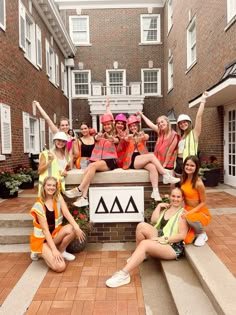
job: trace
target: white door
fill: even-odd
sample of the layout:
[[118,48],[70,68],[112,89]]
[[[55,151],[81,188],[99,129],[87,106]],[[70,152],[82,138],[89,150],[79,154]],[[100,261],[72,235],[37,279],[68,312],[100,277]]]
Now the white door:
[[224,126],[224,141],[225,145],[224,150],[224,171],[225,169],[224,180],[225,184],[227,184],[236,187],[236,105],[232,105],[232,106],[225,107]]

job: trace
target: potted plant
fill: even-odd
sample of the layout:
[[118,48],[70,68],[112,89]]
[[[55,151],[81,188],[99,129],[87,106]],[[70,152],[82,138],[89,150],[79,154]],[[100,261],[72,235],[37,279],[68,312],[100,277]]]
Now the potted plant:
[[156,202],[152,200],[151,203],[150,207],[145,209],[144,214],[144,216],[145,222],[150,223],[151,223],[151,217],[153,212],[158,204],[164,202],[164,203],[168,203],[170,202],[169,195],[170,194],[161,194],[161,196],[162,200]]
[[80,227],[84,232],[86,236],[85,240],[82,243],[76,238],[71,242],[67,248],[67,251],[71,253],[77,253],[83,250],[84,250],[85,247],[87,243],[87,235],[92,231],[93,227],[93,223],[89,221],[89,210],[88,206],[79,208],[75,207],[71,205],[71,206],[68,207],[70,212]]
[[4,170],[0,170],[0,196],[5,199],[10,198],[17,197],[18,195],[19,187],[22,182],[21,178],[17,176],[13,173],[9,171]]
[[[37,177],[37,171],[35,171],[31,168],[27,167],[23,167],[19,166],[15,171],[17,175],[21,175],[25,176],[26,175],[25,179],[20,186],[21,189],[27,189],[34,188],[34,184],[35,180]],[[26,180],[27,179],[29,180]]]
[[214,155],[213,155],[208,158],[203,158],[201,162],[201,166],[199,171],[199,175],[201,176],[205,186],[212,187],[213,187],[217,186],[220,180],[221,176],[221,169],[219,163]]

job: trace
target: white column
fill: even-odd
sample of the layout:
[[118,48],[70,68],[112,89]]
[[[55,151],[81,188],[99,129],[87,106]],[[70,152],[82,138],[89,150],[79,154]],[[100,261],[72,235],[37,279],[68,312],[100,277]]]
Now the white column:
[[97,119],[96,115],[92,115],[92,128],[93,128],[98,131],[99,131],[98,128],[97,123]]

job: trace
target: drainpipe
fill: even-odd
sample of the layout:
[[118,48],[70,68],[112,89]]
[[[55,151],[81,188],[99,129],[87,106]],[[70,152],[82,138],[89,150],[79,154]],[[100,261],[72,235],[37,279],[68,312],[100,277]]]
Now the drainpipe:
[[73,58],[69,58],[65,60],[65,64],[68,69],[68,90],[69,108],[69,118],[70,128],[72,128],[72,121],[73,123],[72,114],[72,74],[71,70],[74,66],[74,60]]

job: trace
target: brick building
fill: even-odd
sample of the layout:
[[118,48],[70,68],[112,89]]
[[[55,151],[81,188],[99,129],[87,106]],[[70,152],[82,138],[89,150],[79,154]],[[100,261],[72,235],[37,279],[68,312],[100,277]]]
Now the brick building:
[[[0,3],[5,3],[7,27],[1,31],[1,58],[5,53],[7,61],[7,70],[13,59],[18,65],[9,81],[16,82],[13,89],[5,88],[13,83],[7,83],[9,72],[2,73],[2,66],[0,70],[1,81],[0,102],[18,108],[18,125],[12,121],[13,147],[18,145],[15,138],[23,124],[20,111],[28,111],[32,116],[31,101],[35,97],[46,106],[51,118],[69,114],[74,129],[78,129],[82,121],[90,122],[94,128],[99,128],[99,117],[105,110],[105,99],[109,96],[113,113],[134,113],[138,110],[143,110],[145,114],[154,121],[161,114],[167,114],[174,124],[179,113],[188,113],[194,120],[199,102],[199,97],[205,89],[210,93],[204,114],[202,133],[200,139],[200,155],[205,156],[215,155],[224,167],[224,179],[226,183],[236,186],[236,114],[235,69],[234,62],[236,58],[236,9],[235,0],[217,0],[213,1],[195,0],[188,1],[180,0],[157,0],[153,1],[129,0],[118,1],[112,0],[103,1],[58,0],[24,1],[27,11],[32,3],[32,14],[42,29],[42,37],[48,36],[48,41],[58,53],[60,61],[60,74],[62,58],[74,57],[74,67],[68,69],[68,98],[66,98],[60,86],[56,88],[46,77],[45,44],[43,39],[42,55],[44,62],[40,71],[30,65],[19,46],[18,1],[11,1],[15,3],[14,14],[10,7],[14,5],[1,0]],[[55,13],[55,26],[48,11],[55,3],[61,15]],[[67,54],[60,52],[59,41],[66,42],[69,48]],[[14,37],[14,54],[9,55],[9,38],[12,46]],[[14,162],[14,154],[7,156],[7,161]],[[19,148],[23,139],[23,134],[17,139]],[[15,79],[16,73],[20,77],[24,77],[24,82]],[[51,28],[47,29],[45,19],[49,21]],[[60,38],[60,28],[62,28],[64,41]],[[18,154],[26,159],[21,150]],[[22,107],[17,107],[20,98]],[[6,47],[3,53],[2,42]],[[70,33],[70,38],[65,35]],[[10,24],[12,18],[14,23]],[[57,41],[52,39],[58,37]]]

